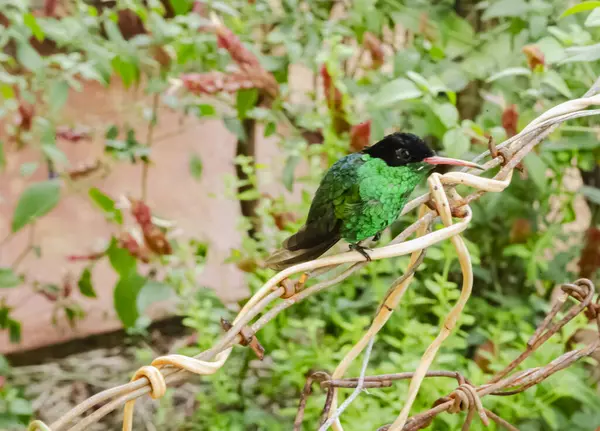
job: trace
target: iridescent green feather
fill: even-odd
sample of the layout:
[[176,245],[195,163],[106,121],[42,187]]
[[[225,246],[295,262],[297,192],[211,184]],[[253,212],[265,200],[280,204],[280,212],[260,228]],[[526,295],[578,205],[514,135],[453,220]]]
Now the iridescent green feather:
[[372,158],[368,155],[362,155],[364,163],[357,171],[358,176],[357,187],[351,189],[351,193],[346,193],[346,199],[342,208],[336,208],[336,214],[342,213],[343,224],[341,228],[341,235],[348,242],[355,243],[366,239],[382,231],[397,219],[409,196],[414,189],[430,171],[429,164],[419,163],[398,167],[390,167],[382,159]]
[[316,237],[338,229],[342,238],[351,243],[355,243],[366,239],[385,229],[397,219],[410,194],[430,170],[430,165],[419,163],[398,167],[390,167],[381,159],[373,158],[365,154],[355,153],[341,159],[332,166],[323,179],[312,203],[307,222],[307,230],[312,230]]

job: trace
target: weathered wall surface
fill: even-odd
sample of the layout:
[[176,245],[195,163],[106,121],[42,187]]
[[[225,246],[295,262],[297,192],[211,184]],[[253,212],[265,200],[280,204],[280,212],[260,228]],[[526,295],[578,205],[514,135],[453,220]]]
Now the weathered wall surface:
[[[182,120],[180,115],[165,108],[160,110],[159,121],[154,133],[155,141],[151,156],[157,163],[150,169],[148,202],[152,209],[163,217],[176,221],[186,235],[206,239],[210,244],[208,264],[197,282],[215,289],[224,300],[235,300],[245,296],[248,292],[242,276],[235,266],[221,263],[232,248],[239,246],[239,235],[235,227],[240,213],[238,202],[224,197],[223,175],[236,173],[232,162],[235,152],[235,138],[224,128],[219,120],[202,121],[189,117]],[[43,282],[59,282],[67,270],[77,276],[83,266],[67,262],[65,257],[70,254],[88,252],[111,232],[101,213],[93,207],[86,193],[92,184],[113,197],[121,194],[140,195],[141,167],[122,163],[105,179],[83,180],[79,192],[63,197],[58,207],[36,224],[35,235],[43,253],[40,259],[30,254],[18,269]],[[94,269],[93,282],[99,296],[96,300],[78,297],[88,316],[72,330],[62,318],[57,326],[51,325],[53,303],[40,295],[33,294],[30,288],[8,289],[2,293],[9,305],[15,307],[14,317],[23,323],[21,345],[10,344],[6,334],[0,332],[0,352],[4,353],[47,345],[86,335],[109,331],[121,327],[114,313],[112,291],[116,277],[107,263],[103,262]],[[144,143],[147,126],[142,119],[143,108],[151,104],[133,91],[125,91],[116,80],[108,89],[95,84],[87,84],[83,92],[70,94],[65,123],[82,124],[96,131],[94,142],[64,143],[58,144],[71,161],[72,166],[92,161],[102,153],[104,131],[111,124],[129,124],[136,128],[138,139]],[[38,159],[36,153],[26,150],[7,154],[7,169],[0,177],[0,239],[7,235],[16,201],[23,189],[32,182],[44,179],[47,170],[42,165],[31,178],[23,178],[19,173],[20,164]],[[28,241],[26,228],[0,248],[0,266],[10,265]],[[283,166],[282,158],[273,140],[260,139],[258,158],[260,162]],[[194,180],[189,173],[188,165],[191,153],[197,153],[203,161],[204,171],[200,181]],[[168,311],[166,306],[154,309],[154,318]]]

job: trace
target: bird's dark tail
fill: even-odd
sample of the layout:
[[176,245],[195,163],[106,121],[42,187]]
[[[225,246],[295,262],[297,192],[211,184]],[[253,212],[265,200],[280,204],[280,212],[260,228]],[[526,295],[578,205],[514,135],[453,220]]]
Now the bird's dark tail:
[[320,231],[321,235],[315,235],[317,232],[309,225],[304,227],[297,233],[288,238],[283,244],[282,248],[274,252],[265,262],[266,266],[279,271],[291,266],[318,258],[336,244],[341,238],[339,231],[338,226],[326,232]]

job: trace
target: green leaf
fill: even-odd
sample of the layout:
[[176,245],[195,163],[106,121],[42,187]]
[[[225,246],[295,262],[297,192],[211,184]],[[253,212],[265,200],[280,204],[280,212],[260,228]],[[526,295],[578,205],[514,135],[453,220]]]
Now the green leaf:
[[186,14],[189,10],[190,6],[190,2],[187,0],[170,0],[170,3],[176,15],[181,15]]
[[131,84],[138,81],[140,76],[140,71],[137,65],[130,59],[124,59],[120,56],[115,56],[111,62],[113,69],[121,78],[125,87],[128,88],[132,85]]
[[503,256],[513,256],[529,260],[531,257],[531,252],[528,248],[523,245],[519,244],[516,244],[505,247],[502,251]]
[[585,1],[574,5],[566,10],[561,14],[560,18],[562,18],[578,13],[590,10],[600,7],[600,1]]
[[567,57],[562,61],[559,64],[574,62],[586,62],[590,63],[596,61],[600,59],[600,43],[596,44],[577,47],[573,47],[566,49]]
[[224,117],[223,120],[225,127],[232,133],[236,136],[238,140],[245,141],[246,139],[246,134],[242,125],[241,121],[236,117]]
[[541,148],[543,152],[557,152],[562,151],[585,150],[583,151],[593,150],[600,147],[600,141],[593,139],[591,141],[587,135],[581,135],[579,136],[570,136],[566,139],[546,142],[542,144]]
[[63,108],[67,101],[69,93],[69,86],[68,82],[64,80],[61,80],[54,83],[51,88],[49,95],[49,105],[52,111],[56,113]]
[[416,72],[412,71],[409,71],[405,74],[422,90],[426,90],[424,91],[432,92],[431,90],[431,86],[427,79],[420,74]]
[[116,312],[119,318],[125,327],[131,327],[135,325],[135,323],[139,316],[137,304],[137,298],[140,291],[146,282],[146,279],[136,272],[133,272],[126,275],[121,274],[121,277],[116,284],[113,292],[114,306]]
[[582,186],[579,190],[580,193],[586,198],[590,201],[596,204],[600,204],[600,189],[595,187],[587,186]]
[[407,48],[399,51],[395,54],[394,59],[394,71],[396,75],[402,74],[414,69],[414,68],[418,67],[421,56],[419,51],[412,47]]
[[117,138],[119,134],[119,130],[117,126],[116,125],[112,125],[106,132],[105,134],[105,138],[108,140],[113,140]]
[[443,146],[445,150],[449,157],[459,157],[468,151],[470,147],[470,138],[459,128],[456,128],[449,130],[444,134],[443,141]]
[[287,190],[291,192],[293,190],[294,178],[295,169],[301,159],[297,156],[290,156],[286,161],[283,172],[282,177],[282,181]]
[[[12,86],[7,83],[0,83],[0,96],[5,99],[14,99],[15,97],[15,92]],[[1,79],[2,80],[8,79],[12,78],[10,76],[6,74],[2,74]],[[16,83],[16,78],[15,81]]]
[[105,212],[105,215],[109,220],[114,221],[118,224],[122,224],[123,220],[122,213],[120,209],[116,208],[115,201],[105,194],[96,188],[91,188],[88,193],[93,202],[101,209]]
[[531,152],[522,160],[527,170],[528,175],[538,188],[543,192],[546,188],[546,173],[547,167],[544,161],[535,153]]
[[544,55],[545,60],[547,64],[553,64],[558,62],[564,59],[566,55],[565,50],[561,43],[558,42],[557,39],[551,36],[547,36],[539,40],[536,44]]
[[121,277],[126,277],[135,272],[137,266],[136,263],[135,257],[130,254],[128,250],[119,247],[115,238],[113,237],[107,252],[110,264]]
[[39,25],[34,15],[30,13],[26,13],[23,17],[23,21],[25,25],[29,28],[36,39],[41,42],[44,40],[44,33],[42,29]]
[[258,190],[254,189],[249,189],[251,190],[246,190],[238,194],[237,197],[238,200],[254,200],[260,198],[260,194]]
[[36,72],[44,67],[44,62],[42,58],[35,49],[31,47],[29,43],[22,42],[18,42],[17,47],[16,56],[19,63],[32,72]]
[[197,107],[200,115],[203,116],[215,116],[216,112],[215,108],[211,105],[207,104],[199,104]]
[[422,93],[411,80],[404,78],[399,78],[384,85],[373,98],[372,103],[373,107],[380,109],[390,107],[402,100],[414,99],[420,97]]
[[240,15],[237,9],[228,4],[229,2],[216,1],[212,0],[210,4],[210,7],[216,11],[219,11],[225,14],[235,17],[239,17]]
[[254,89],[245,89],[237,91],[236,102],[236,107],[239,119],[241,120],[245,119],[249,110],[253,108],[256,104],[258,100],[258,90],[253,88]]
[[596,8],[598,9],[593,10],[587,18],[584,24],[588,28],[600,26],[600,8]]
[[64,152],[59,149],[56,145],[50,144],[43,144],[41,147],[43,152],[47,158],[56,164],[67,164],[68,160]]
[[23,163],[20,167],[20,175],[26,178],[29,177],[35,173],[39,166],[39,162],[25,162],[27,163]]
[[494,18],[507,17],[523,17],[528,12],[530,7],[528,3],[523,0],[501,0],[495,2],[489,7],[485,11],[482,16],[482,20],[489,20]]
[[77,319],[81,319],[85,316],[85,312],[83,310],[80,305],[73,303],[64,306],[64,311],[68,321],[71,327],[75,329],[75,323]]
[[551,87],[561,94],[567,98],[572,98],[572,94],[565,81],[556,71],[552,70],[547,70],[544,74],[542,82],[547,85]]
[[11,414],[22,416],[29,416],[33,414],[33,408],[30,402],[23,398],[15,398],[10,401],[8,409]]
[[270,122],[265,126],[264,133],[264,137],[266,138],[273,135],[276,131],[277,126],[275,122]]
[[192,155],[189,162],[189,166],[190,172],[193,178],[199,181],[201,178],[203,170],[203,163],[200,157],[196,154],[192,154]]
[[140,315],[145,313],[149,306],[154,303],[167,300],[172,297],[174,292],[170,286],[164,283],[152,280],[146,282],[140,291],[137,297],[137,310]]
[[516,67],[514,68],[508,68],[494,74],[487,79],[486,82],[490,83],[499,79],[502,78],[514,76],[531,76],[532,72],[529,69],[521,67]]
[[56,180],[51,180],[42,182],[35,183],[28,187],[21,195],[14,212],[11,228],[13,233],[18,231],[28,224],[43,216],[52,210],[58,203],[60,199],[60,183]]
[[432,109],[435,114],[447,128],[451,128],[457,125],[459,117],[458,111],[456,107],[450,103],[445,103],[443,104],[435,104]]
[[9,337],[11,342],[14,343],[19,343],[21,339],[21,324],[20,322],[13,319],[9,319],[8,322]]
[[22,278],[13,272],[12,268],[0,268],[0,288],[11,288],[17,286],[22,283]]
[[97,296],[93,288],[91,277],[91,271],[90,267],[86,267],[82,273],[78,282],[79,291],[83,295],[92,298],[96,298]]
[[115,43],[119,45],[122,45],[126,42],[116,22],[111,19],[106,19],[103,24],[104,30],[110,41]]

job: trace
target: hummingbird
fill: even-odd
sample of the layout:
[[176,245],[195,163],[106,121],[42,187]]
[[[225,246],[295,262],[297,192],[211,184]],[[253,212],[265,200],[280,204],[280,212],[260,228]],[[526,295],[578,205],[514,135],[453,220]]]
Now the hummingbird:
[[323,254],[342,239],[349,243],[350,250],[355,250],[363,255],[367,261],[371,260],[362,242],[372,237],[375,241],[379,240],[381,233],[398,218],[410,195],[419,183],[425,178],[436,165],[452,165],[482,168],[477,164],[457,159],[436,156],[423,140],[414,134],[396,132],[385,137],[373,145],[339,159],[327,171],[321,181],[312,201],[305,225],[296,233],[285,240],[281,248],[273,253],[265,262],[267,267],[278,270],[317,258]]

